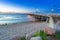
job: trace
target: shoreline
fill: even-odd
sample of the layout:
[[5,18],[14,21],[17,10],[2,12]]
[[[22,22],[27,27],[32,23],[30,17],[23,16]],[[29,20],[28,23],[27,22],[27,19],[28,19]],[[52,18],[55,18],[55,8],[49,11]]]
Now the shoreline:
[[38,23],[36,22],[41,23],[43,22],[39,21],[28,21],[30,22],[26,21],[28,22],[22,22],[12,23],[8,23],[0,24],[0,26],[5,25],[3,26],[8,25],[18,24],[23,23]]

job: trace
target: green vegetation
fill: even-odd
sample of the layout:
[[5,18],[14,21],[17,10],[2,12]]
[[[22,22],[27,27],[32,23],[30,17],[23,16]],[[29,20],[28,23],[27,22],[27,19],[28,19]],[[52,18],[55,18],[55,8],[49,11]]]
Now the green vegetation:
[[55,36],[58,40],[60,40],[60,32],[57,32]]
[[43,40],[47,40],[47,36],[45,32],[42,30],[39,32],[35,32],[37,33],[31,36],[34,37],[40,36],[42,39]]
[[22,39],[20,40],[26,40],[25,36],[24,36],[20,38]]
[[[49,40],[47,38],[47,34],[42,30],[37,32],[33,35],[31,36],[34,37],[40,36],[42,39],[43,40]],[[54,38],[60,40],[60,32],[58,32],[54,35],[53,36]],[[25,36],[24,36],[20,38],[22,39],[20,40],[26,40]]]

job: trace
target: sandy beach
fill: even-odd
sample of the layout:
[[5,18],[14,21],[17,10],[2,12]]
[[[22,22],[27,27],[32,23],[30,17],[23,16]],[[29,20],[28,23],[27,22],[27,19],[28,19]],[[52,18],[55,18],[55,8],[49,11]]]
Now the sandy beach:
[[[26,23],[22,23],[10,24],[4,25],[0,25],[0,40],[9,40],[15,37],[16,36],[25,36],[27,34],[34,34],[34,33],[43,29],[46,27],[48,27],[48,23],[46,22],[24,22]],[[60,30],[58,26],[60,26],[56,24],[57,27],[55,28]]]
[[8,25],[0,25],[0,40],[8,40],[14,37],[15,36],[20,35],[21,36],[25,36],[23,35],[28,34],[32,32],[33,32],[33,33],[42,29],[46,26],[47,26],[47,23],[45,22],[40,22],[42,23],[38,22],[29,22],[25,23],[20,23]]

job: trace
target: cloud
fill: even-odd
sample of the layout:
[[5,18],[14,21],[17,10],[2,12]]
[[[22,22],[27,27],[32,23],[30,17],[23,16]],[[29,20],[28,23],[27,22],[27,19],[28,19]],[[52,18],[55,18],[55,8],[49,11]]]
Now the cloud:
[[18,9],[18,7],[14,7],[3,5],[1,3],[0,8],[0,12],[11,12],[22,13],[27,13],[32,11],[26,8],[19,7]]

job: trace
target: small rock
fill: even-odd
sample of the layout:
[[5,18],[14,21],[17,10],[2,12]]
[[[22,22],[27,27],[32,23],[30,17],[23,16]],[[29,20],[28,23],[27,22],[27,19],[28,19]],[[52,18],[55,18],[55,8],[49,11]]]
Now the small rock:
[[43,39],[39,36],[37,37],[33,37],[29,40],[41,40]]

